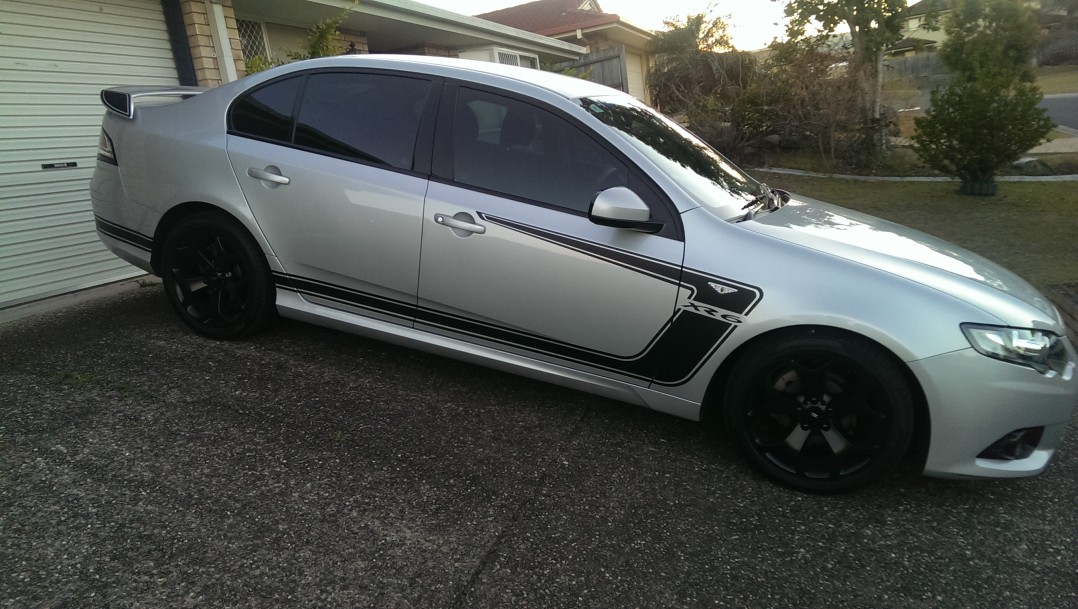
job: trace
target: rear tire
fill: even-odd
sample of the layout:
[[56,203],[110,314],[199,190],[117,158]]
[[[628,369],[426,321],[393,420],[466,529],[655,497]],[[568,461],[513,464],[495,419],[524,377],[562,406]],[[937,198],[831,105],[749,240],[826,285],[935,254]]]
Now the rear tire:
[[894,469],[906,451],[913,435],[914,411],[913,397],[898,362],[879,346],[855,336],[829,330],[810,330],[797,334],[774,335],[750,346],[732,367],[723,398],[724,417],[730,434],[755,467],[784,484],[808,492],[828,493],[848,491],[870,483]]
[[185,323],[198,333],[211,338],[225,340],[242,338],[266,326],[276,316],[275,289],[265,255],[246,229],[232,218],[222,213],[203,212],[181,219],[167,236],[162,248],[161,271],[165,292],[170,302]]

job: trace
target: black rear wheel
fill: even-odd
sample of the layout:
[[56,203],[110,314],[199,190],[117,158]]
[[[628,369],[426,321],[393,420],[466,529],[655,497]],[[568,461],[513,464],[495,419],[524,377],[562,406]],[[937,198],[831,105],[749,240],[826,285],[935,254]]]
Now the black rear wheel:
[[186,324],[199,333],[215,339],[234,339],[249,335],[264,326],[275,317],[275,291],[269,268],[263,253],[249,233],[233,219],[221,213],[204,212],[181,219],[166,238],[162,251],[161,270],[166,296]]
[[725,393],[724,412],[729,431],[754,465],[784,484],[809,492],[837,492],[850,490],[873,481],[893,469],[907,449],[912,436],[914,407],[911,392],[898,364],[879,346],[851,335],[823,330],[810,330],[797,335],[776,335],[751,346],[738,360],[730,374]]

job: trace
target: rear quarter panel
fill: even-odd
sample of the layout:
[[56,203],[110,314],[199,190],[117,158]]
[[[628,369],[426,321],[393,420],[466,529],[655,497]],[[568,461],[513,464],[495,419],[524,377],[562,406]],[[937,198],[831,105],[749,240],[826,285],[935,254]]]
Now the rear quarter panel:
[[107,113],[104,123],[105,130],[112,137],[117,156],[119,176],[127,203],[113,220],[150,236],[155,236],[161,217],[172,208],[185,203],[198,202],[221,208],[244,224],[267,253],[271,252],[250,211],[227,157],[225,113],[238,88],[225,86],[174,104],[137,108],[132,121]]

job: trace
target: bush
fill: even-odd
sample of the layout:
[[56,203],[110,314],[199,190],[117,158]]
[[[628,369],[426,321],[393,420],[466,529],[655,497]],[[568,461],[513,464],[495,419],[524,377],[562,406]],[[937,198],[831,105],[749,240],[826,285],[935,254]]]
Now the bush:
[[931,97],[931,107],[925,116],[914,120],[918,131],[913,138],[914,149],[930,167],[962,179],[962,193],[994,195],[994,176],[998,169],[1015,161],[1024,153],[1041,142],[1054,127],[1045,110],[1037,107],[1043,96],[1035,84],[1031,63],[1038,33],[1032,10],[1012,0],[959,0],[944,26],[948,37],[939,55],[955,77],[947,88],[933,90]]
[[959,178],[965,183],[992,182],[998,169],[1019,159],[1022,154],[1040,143],[1055,125],[1038,106],[1042,96],[1034,84],[1021,82],[1004,89],[997,88],[973,81],[964,80],[953,83],[950,87],[933,91],[931,97],[932,106],[927,115],[915,120],[918,131],[913,138],[913,148],[926,164],[939,171]]

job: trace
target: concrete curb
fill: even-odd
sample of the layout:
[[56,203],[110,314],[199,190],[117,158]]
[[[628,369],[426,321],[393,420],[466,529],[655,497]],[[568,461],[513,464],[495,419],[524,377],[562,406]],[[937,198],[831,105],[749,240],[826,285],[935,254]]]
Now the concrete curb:
[[[793,169],[777,168],[753,168],[749,171],[756,171],[789,175],[871,182],[958,182],[953,178],[945,177],[911,176],[906,177],[898,176],[868,176],[819,173]],[[1055,176],[1000,176],[995,178],[997,182],[1061,182],[1078,181],[1078,174]]]

